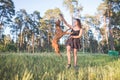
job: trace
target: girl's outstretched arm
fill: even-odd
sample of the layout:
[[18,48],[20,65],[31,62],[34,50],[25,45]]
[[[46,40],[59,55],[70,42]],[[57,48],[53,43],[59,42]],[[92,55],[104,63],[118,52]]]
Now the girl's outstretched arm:
[[64,18],[62,14],[60,14],[61,21],[62,20],[65,24],[65,25],[72,29],[73,29],[73,26],[67,23],[67,22]]

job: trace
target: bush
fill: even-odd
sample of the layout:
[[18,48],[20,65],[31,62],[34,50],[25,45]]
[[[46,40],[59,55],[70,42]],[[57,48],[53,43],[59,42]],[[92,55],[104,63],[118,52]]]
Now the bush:
[[14,44],[10,44],[6,45],[6,50],[10,52],[16,52],[17,50],[16,45]]
[[11,44],[7,44],[5,47],[3,44],[0,44],[0,52],[16,52],[17,50],[17,48],[15,44],[9,43]]
[[60,46],[60,51],[63,52],[66,50],[66,46],[64,45],[60,45],[59,48]]
[[120,54],[120,44],[115,46],[116,51],[119,51]]
[[114,42],[115,46],[115,50],[119,52],[120,54],[120,41],[115,39]]
[[5,52],[6,50],[4,47],[4,45],[0,44],[0,52]]

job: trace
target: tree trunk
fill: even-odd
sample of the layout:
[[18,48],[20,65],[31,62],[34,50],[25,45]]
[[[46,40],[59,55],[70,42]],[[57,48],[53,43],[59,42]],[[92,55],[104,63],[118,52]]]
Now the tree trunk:
[[115,50],[114,45],[114,40],[112,31],[111,26],[111,19],[109,19],[110,23],[109,21],[109,49],[111,50]]
[[18,45],[17,42],[18,44],[17,39],[17,27],[16,30],[16,47],[18,52]]
[[109,26],[108,24],[109,30],[109,50],[115,50],[114,45],[114,41],[113,34],[111,26],[111,22],[110,11],[109,13]]
[[32,51],[34,54],[34,33],[32,33]]
[[108,14],[109,20],[109,45],[110,45],[109,49],[111,50],[115,50],[114,45],[114,40],[112,31],[111,24],[111,14],[110,16],[111,12],[110,13],[111,9],[111,5],[112,3],[110,1],[109,6],[109,10]]
[[22,45],[23,41],[22,38],[23,40],[22,34],[21,32],[20,35],[20,52],[22,49]]
[[22,49],[22,30],[20,29],[19,41],[19,51],[23,50]]

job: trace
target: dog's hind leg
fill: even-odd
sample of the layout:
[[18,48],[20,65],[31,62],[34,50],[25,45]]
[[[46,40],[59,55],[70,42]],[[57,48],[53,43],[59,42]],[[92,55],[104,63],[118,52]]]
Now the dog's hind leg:
[[60,45],[56,44],[55,51],[57,55],[62,56],[60,53],[59,46]]

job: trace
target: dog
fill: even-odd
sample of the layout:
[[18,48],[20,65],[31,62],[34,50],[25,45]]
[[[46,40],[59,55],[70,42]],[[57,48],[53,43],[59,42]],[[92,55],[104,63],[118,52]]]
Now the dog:
[[62,31],[62,29],[60,27],[60,20],[58,20],[54,23],[56,24],[55,34],[51,42],[52,43],[52,47],[57,55],[62,56],[60,53],[60,51],[58,42],[61,37],[66,34],[73,34],[70,32],[66,32],[71,29],[67,29],[66,31]]

